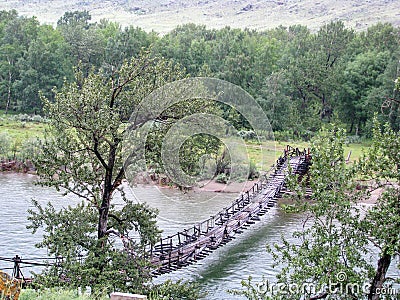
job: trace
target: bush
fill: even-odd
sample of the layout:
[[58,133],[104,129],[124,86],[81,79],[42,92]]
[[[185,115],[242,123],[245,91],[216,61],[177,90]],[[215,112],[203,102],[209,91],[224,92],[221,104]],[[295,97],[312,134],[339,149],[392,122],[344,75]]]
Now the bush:
[[249,173],[249,166],[246,161],[241,162],[243,163],[238,163],[233,166],[230,175],[230,180],[233,181],[238,182],[242,182],[247,181]]
[[215,179],[216,182],[225,184],[227,183],[229,178],[228,177],[225,173],[220,173],[222,174],[218,174]]
[[43,117],[39,115],[18,114],[14,115],[9,115],[7,116],[3,115],[3,118],[9,121],[20,122],[22,123],[27,122],[43,123],[47,123],[49,120],[45,117]]
[[39,144],[37,139],[35,138],[30,138],[22,142],[20,153],[21,159],[23,160],[27,159],[31,160],[36,154],[39,150]]
[[29,115],[25,114],[21,114],[16,117],[19,121],[24,122],[30,121],[30,119]]
[[38,291],[30,289],[26,290],[22,290],[19,300],[34,300],[32,299],[39,300],[82,300],[97,299],[99,300],[104,299],[104,300],[109,298],[105,296],[95,296],[97,295],[90,296],[83,294],[84,295],[79,295],[77,290],[69,290],[53,288],[52,289],[40,290]]
[[274,132],[275,139],[279,141],[291,142],[294,138],[294,136],[293,132],[287,130],[285,131],[278,131]]
[[239,130],[237,134],[241,137],[246,140],[252,140],[257,138],[257,136],[255,132],[251,130],[247,131],[248,130],[241,130],[240,132]]
[[2,133],[0,133],[0,158],[6,158],[10,150],[11,144],[11,139],[8,133],[4,132]]
[[39,123],[43,123],[45,121],[44,118],[43,118],[39,115],[35,115],[31,117],[31,121],[34,122]]
[[346,139],[345,143],[348,144],[352,144],[361,143],[362,141],[360,136],[356,135],[351,135],[353,136],[347,136]]
[[250,162],[249,169],[248,179],[249,179],[253,180],[251,179],[259,178],[259,174],[260,175],[258,170],[257,169],[255,162],[251,160]]
[[189,282],[184,282],[180,280],[176,282],[172,282],[171,280],[167,280],[167,281],[159,285],[152,286],[148,296],[149,300],[172,300],[176,299],[183,300],[195,300],[199,299],[205,295],[201,293],[199,288],[197,284]]

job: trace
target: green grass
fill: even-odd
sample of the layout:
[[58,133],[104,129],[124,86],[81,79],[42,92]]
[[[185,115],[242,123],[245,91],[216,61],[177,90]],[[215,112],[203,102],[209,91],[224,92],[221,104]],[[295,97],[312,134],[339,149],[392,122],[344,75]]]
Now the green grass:
[[22,291],[20,295],[19,300],[31,300],[35,299],[36,300],[81,300],[102,299],[110,299],[105,296],[101,298],[93,297],[84,294],[82,295],[78,295],[78,291],[72,290],[67,290],[52,288],[53,289],[39,291],[28,289]]
[[[295,141],[291,142],[281,141],[267,141],[260,145],[256,143],[252,142],[247,142],[247,149],[250,160],[254,161],[260,171],[268,171],[278,158],[283,152],[287,145],[301,149],[306,149],[310,147],[310,143],[302,141]],[[351,150],[350,162],[353,162],[357,160],[361,157],[363,149],[369,148],[370,142],[368,141],[364,141],[361,143],[355,143],[349,144],[344,147],[344,154],[346,159]]]
[[0,159],[24,160],[31,159],[36,147],[37,139],[43,138],[45,129],[47,125],[46,120],[39,116],[29,116],[25,114],[13,115],[0,114]]
[[361,143],[348,144],[347,146],[344,147],[344,148],[346,159],[348,155],[351,150],[350,161],[351,162],[353,162],[357,160],[362,156],[363,152],[363,150],[365,150],[370,146],[371,142],[369,141],[365,141]]
[[19,300],[34,300],[32,299],[39,300],[90,300],[94,299],[99,300],[104,300],[109,299],[108,295],[93,295],[89,296],[84,293],[84,289],[82,289],[83,293],[79,295],[77,290],[64,289],[58,288],[47,289],[38,291],[37,290],[29,289],[22,290],[20,295]]
[[21,121],[16,118],[12,116],[7,116],[3,114],[0,114],[0,133],[6,133],[11,137],[13,141],[22,142],[25,140],[32,138],[39,138],[43,137],[44,131],[47,125],[45,123],[33,122],[29,122]]
[[[294,141],[290,142],[284,141],[267,141],[260,144],[250,141],[246,143],[247,147],[247,151],[250,160],[254,162],[260,171],[268,171],[282,153],[286,146],[290,145],[301,149],[308,148],[311,144],[301,141]],[[21,115],[7,115],[0,113],[0,134],[7,134],[15,145],[22,145],[24,141],[37,138],[42,138],[47,124],[38,122],[29,122],[21,121]],[[369,143],[367,140],[366,142],[349,144],[345,148],[345,156],[347,156],[351,150],[350,162],[357,160],[362,154],[362,149],[369,147]]]

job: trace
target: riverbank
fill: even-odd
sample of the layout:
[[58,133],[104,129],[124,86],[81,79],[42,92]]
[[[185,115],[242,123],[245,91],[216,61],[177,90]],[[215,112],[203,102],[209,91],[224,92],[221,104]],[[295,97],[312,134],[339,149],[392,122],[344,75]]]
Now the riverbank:
[[21,161],[17,160],[2,159],[1,161],[0,159],[0,172],[8,172],[23,173],[36,174],[36,169],[33,164],[30,160]]

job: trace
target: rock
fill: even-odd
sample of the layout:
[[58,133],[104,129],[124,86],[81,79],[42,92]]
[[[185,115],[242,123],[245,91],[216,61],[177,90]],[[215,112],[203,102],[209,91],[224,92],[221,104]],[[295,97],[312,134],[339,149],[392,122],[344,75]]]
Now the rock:
[[242,7],[241,11],[249,11],[253,9],[255,7],[251,4],[246,5],[243,9]]

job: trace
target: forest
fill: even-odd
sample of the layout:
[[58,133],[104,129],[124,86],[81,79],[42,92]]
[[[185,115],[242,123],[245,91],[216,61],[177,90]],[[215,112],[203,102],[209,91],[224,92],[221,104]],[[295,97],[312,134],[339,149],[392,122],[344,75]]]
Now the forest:
[[[358,32],[344,26],[341,21],[330,22],[315,32],[304,26],[280,27],[264,31],[259,31],[226,27],[222,29],[210,29],[202,25],[188,24],[179,26],[164,36],[133,26],[122,28],[120,24],[105,20],[92,23],[89,11],[66,12],[58,21],[56,27],[40,23],[35,17],[19,16],[16,11],[0,11],[0,110],[10,113],[42,114],[42,104],[39,93],[51,100],[55,98],[52,89],[74,80],[74,70],[78,69],[86,74],[92,71],[110,74],[121,66],[124,61],[140,55],[141,51],[148,50],[155,57],[162,57],[178,64],[190,77],[203,76],[219,78],[240,86],[254,97],[266,113],[278,138],[291,138],[307,140],[324,124],[336,120],[345,125],[348,136],[370,138],[374,113],[378,113],[379,122],[388,122],[395,131],[400,128],[398,94],[395,88],[395,79],[399,76],[400,30],[389,23],[380,23],[369,27],[366,31]],[[246,127],[246,123],[239,118],[237,126]]]

